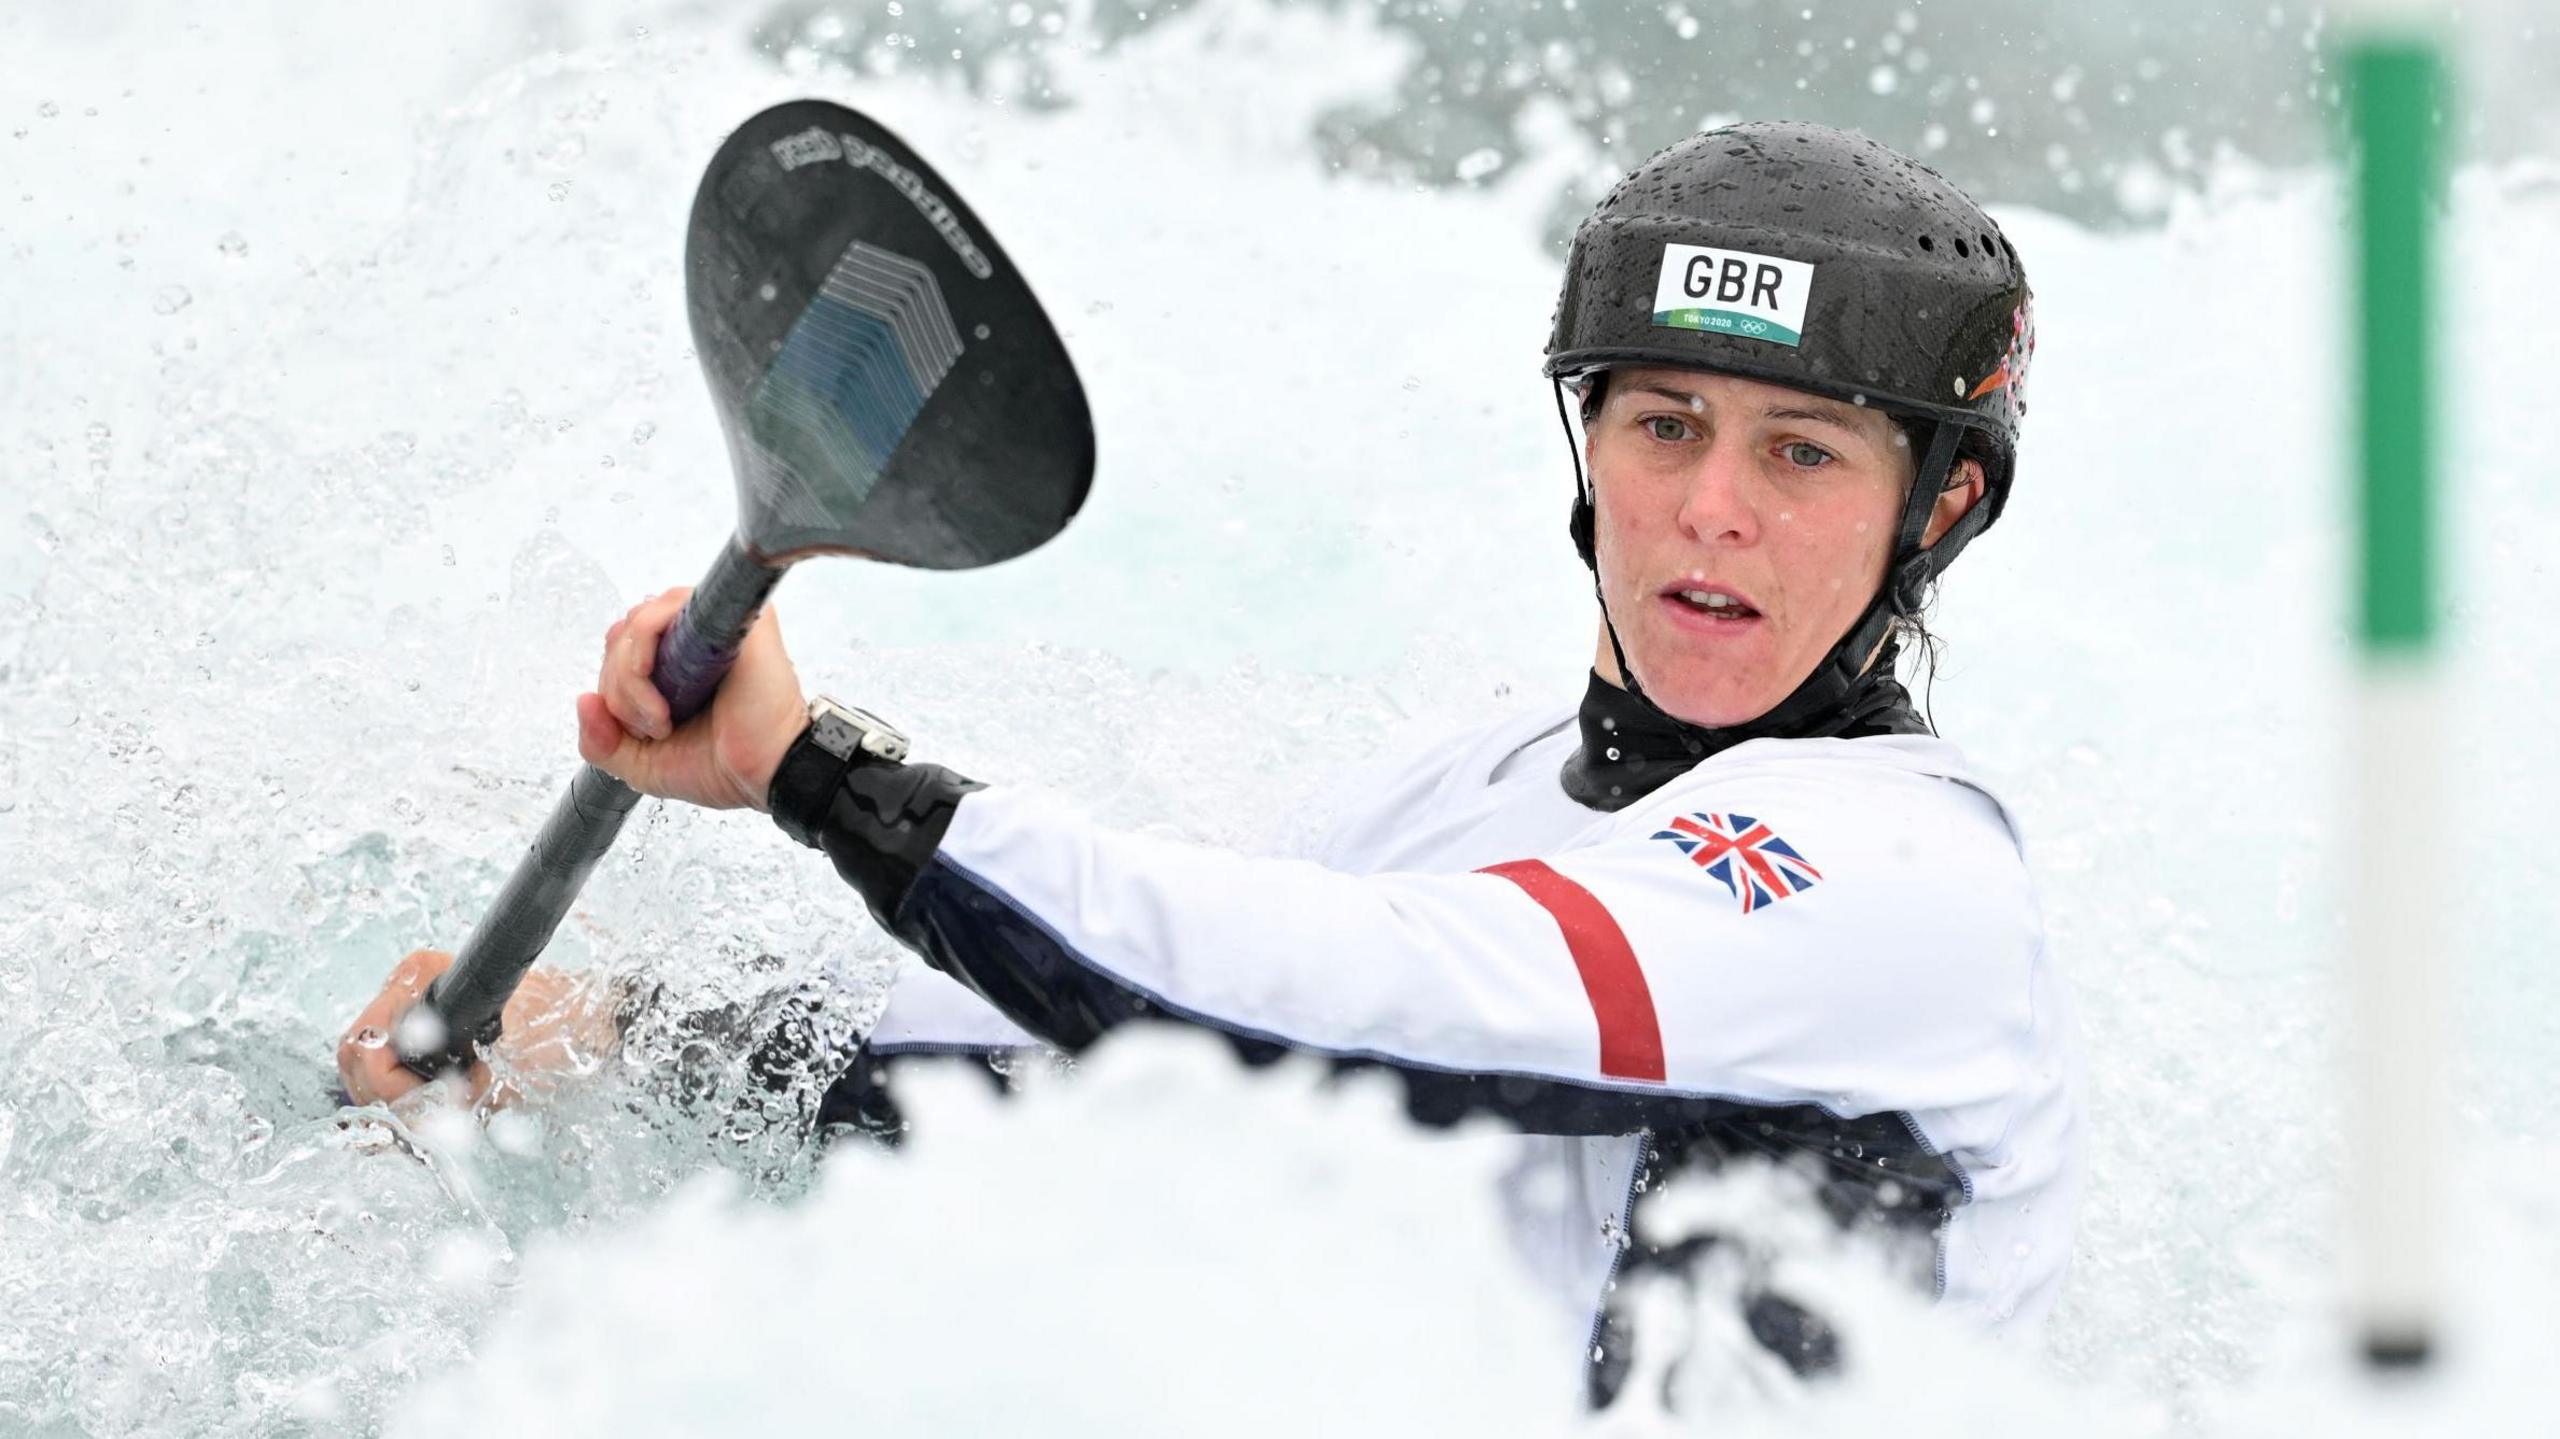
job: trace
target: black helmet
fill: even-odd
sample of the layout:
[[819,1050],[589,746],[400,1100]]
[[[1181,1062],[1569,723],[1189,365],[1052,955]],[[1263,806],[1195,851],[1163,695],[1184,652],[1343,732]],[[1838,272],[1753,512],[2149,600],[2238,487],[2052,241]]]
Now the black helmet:
[[1760,122],[1699,133],[1658,153],[1620,182],[1576,231],[1548,348],[1547,375],[1569,379],[1614,366],[1657,365],[1714,370],[1875,405],[1909,418],[1952,421],[1981,431],[1997,464],[1986,464],[1988,524],[2005,504],[2032,335],[2030,295],[2021,262],[1995,222],[1962,191],[1920,163],[1855,133],[1799,122]]
[[[1726,373],[1876,406],[1908,424],[1924,448],[1881,595],[1798,692],[1771,714],[1799,715],[1846,691],[1897,614],[1915,614],[1929,580],[2004,509],[2011,485],[2025,371],[2033,346],[2031,296],[2019,258],[1994,221],[1966,195],[1930,168],[1856,133],[1798,122],[1751,122],[1696,134],[1656,154],[1619,183],[1575,232],[1544,369],[1560,384],[1621,366],[1673,366]],[[1985,498],[1929,551],[1919,546],[1932,505],[1959,453],[1982,463]],[[1572,533],[1587,565],[1592,563],[1590,497],[1578,492]]]

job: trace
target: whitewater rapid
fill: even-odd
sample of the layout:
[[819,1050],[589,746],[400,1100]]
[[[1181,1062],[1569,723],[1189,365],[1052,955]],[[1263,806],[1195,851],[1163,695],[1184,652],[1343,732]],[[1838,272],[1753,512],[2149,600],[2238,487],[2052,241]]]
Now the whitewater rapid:
[[[559,4],[503,34],[481,17],[317,14],[273,0],[210,17],[171,2],[0,17],[0,1066],[0,1434],[445,1432],[465,1420],[618,1435],[760,1425],[1110,1434],[1569,1427],[1572,1365],[1497,1234],[1498,1135],[1417,1136],[1373,1087],[1327,1090],[1293,1067],[1252,1078],[1173,1038],[1118,1045],[1014,1105],[927,1085],[913,1153],[819,1165],[802,1139],[817,1074],[769,1094],[721,1042],[819,994],[839,1043],[869,1023],[896,955],[833,876],[755,818],[645,806],[554,946],[555,962],[665,979],[701,1019],[499,1125],[351,1123],[330,1098],[335,1033],[404,951],[459,941],[574,762],[571,709],[606,623],[641,594],[697,576],[729,524],[727,464],[684,328],[679,246],[695,177],[728,125],[772,101],[819,93],[875,113],[962,185],[1059,321],[1094,401],[1100,463],[1088,512],[1041,553],[974,575],[808,564],[778,596],[806,681],[897,718],[928,759],[1063,790],[1122,823],[1274,851],[1309,833],[1341,768],[1495,709],[1578,692],[1592,639],[1587,583],[1563,537],[1569,476],[1538,366],[1559,260],[1538,238],[1557,158],[1486,190],[1419,193],[1322,174],[1299,139],[1328,100],[1378,84],[1393,58],[1359,20],[1226,6],[1067,71],[1078,103],[1048,114],[986,108],[944,83],[779,64],[688,5]],[[2560,863],[2540,837],[2560,790],[2549,601],[2560,518],[2537,392],[2560,360],[2543,287],[2560,244],[2552,170],[2460,172],[2447,263],[2453,710],[2451,826],[2397,837],[2452,852],[2440,958],[2463,1035],[2445,1216],[2462,1293],[2446,1377],[2375,1404],[2342,1369],[2335,1321],[2341,688],[2346,672],[2334,178],[2233,171],[2155,228],[2111,235],[2003,209],[2037,290],[2040,338],[2016,502],[1948,584],[1933,712],[2017,811],[2090,1054],[2091,1201],[2048,1355],[1988,1353],[1879,1287],[1755,1175],[1695,1195],[1771,1230],[1868,1359],[1813,1395],[1735,1362],[1686,1417],[1619,1413],[1617,1432],[2044,1424],[2110,1435],[2504,1423],[2539,1406],[2534,1336],[2560,1329],[2560,980],[2546,962]],[[1714,1350],[1716,1306],[1654,1298]]]

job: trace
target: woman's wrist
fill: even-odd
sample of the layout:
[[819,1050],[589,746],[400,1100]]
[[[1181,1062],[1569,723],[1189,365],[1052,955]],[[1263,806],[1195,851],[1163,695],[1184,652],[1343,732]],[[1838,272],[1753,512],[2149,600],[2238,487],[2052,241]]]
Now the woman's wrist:
[[805,702],[784,716],[754,749],[754,759],[737,775],[747,806],[770,815],[770,793],[774,777],[784,759],[808,725]]

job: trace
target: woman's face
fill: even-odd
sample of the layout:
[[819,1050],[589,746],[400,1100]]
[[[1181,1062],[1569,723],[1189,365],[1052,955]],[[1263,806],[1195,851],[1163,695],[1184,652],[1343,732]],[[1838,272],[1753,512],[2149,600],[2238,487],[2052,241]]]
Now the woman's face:
[[[1586,453],[1597,501],[1596,554],[1608,610],[1635,675],[1654,702],[1681,720],[1717,728],[1762,716],[1795,689],[1877,594],[1915,459],[1899,427],[1878,410],[1767,383],[1665,367],[1610,373],[1603,405],[1586,428]],[[1980,471],[1969,463],[1939,506],[1926,539],[1931,542],[1980,494]],[[1608,676],[1616,672],[1604,633],[1596,666]]]

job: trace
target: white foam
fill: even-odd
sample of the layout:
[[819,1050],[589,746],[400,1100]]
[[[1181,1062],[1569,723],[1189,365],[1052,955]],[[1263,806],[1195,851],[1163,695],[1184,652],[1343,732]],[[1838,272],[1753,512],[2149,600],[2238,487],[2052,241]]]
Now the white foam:
[[[898,717],[936,760],[1060,786],[1128,822],[1281,849],[1337,765],[1489,707],[1576,690],[1591,639],[1586,583],[1560,533],[1570,482],[1536,366],[1555,282],[1536,157],[1487,189],[1423,195],[1325,177],[1303,158],[1301,121],[1378,57],[1319,18],[1234,8],[1069,70],[1082,103],[1048,117],[986,110],[926,80],[781,75],[683,7],[553,6],[543,49],[439,15],[165,4],[9,12],[0,39],[16,75],[0,140],[0,670],[0,1428],[371,1431],[395,1414],[563,1405],[545,1367],[592,1377],[608,1417],[620,1391],[781,1420],[1002,1415],[969,1408],[990,1345],[1125,1429],[1251,1407],[1321,1414],[1311,1374],[1390,1413],[1552,1413],[1467,1170],[1369,1110],[1205,1070],[1187,1050],[1124,1062],[1191,1088],[1124,1115],[1115,1090],[1059,1091],[1002,1116],[935,1098],[990,1148],[811,1176],[803,1089],[729,1119],[759,1088],[713,1024],[656,1033],[672,1081],[613,1068],[497,1144],[341,1127],[327,1095],[330,1042],[401,952],[463,935],[573,762],[570,700],[619,608],[706,565],[730,516],[724,452],[687,348],[678,258],[692,182],[726,127],[762,104],[816,89],[871,107],[963,185],[1065,328],[1095,403],[1102,466],[1089,513],[1046,551],[976,576],[812,564],[781,591],[791,644],[809,682]],[[2094,1189],[2050,1362],[1976,1355],[1873,1295],[1844,1313],[1877,1367],[1827,1395],[1762,1395],[1775,1418],[1910,1419],[1910,1385],[2244,1432],[2363,1403],[2334,1362],[2336,741],[2345,609],[2328,183],[2262,175],[2127,236],[2004,212],[2039,287],[2040,338],[2019,499],[1948,587],[1938,720],[2007,784],[2090,1039]],[[2536,1410],[2528,1336],[2553,1331],[2560,982],[2546,963],[2560,751],[2551,746],[2550,496],[2537,386],[2560,358],[2539,302],[2560,224],[2547,182],[2474,170],[2455,185],[2450,304],[2454,729],[2455,825],[2404,839],[2453,851],[2441,960],[2464,1005],[2446,1220],[2466,1288],[2447,1376],[2405,1401],[2450,1424]],[[751,1031],[795,990],[831,989],[839,1031],[867,1020],[892,953],[830,873],[752,818],[646,808],[562,934],[559,959],[652,973]],[[618,1350],[677,1334],[623,1301],[670,1295],[703,1367]],[[1223,1249],[1215,1276],[1187,1276],[1163,1238]],[[745,1199],[701,1198],[705,1172],[734,1174]],[[1126,1283],[1062,1242],[1079,1225]],[[1445,1234],[1359,1227],[1431,1214]]]

